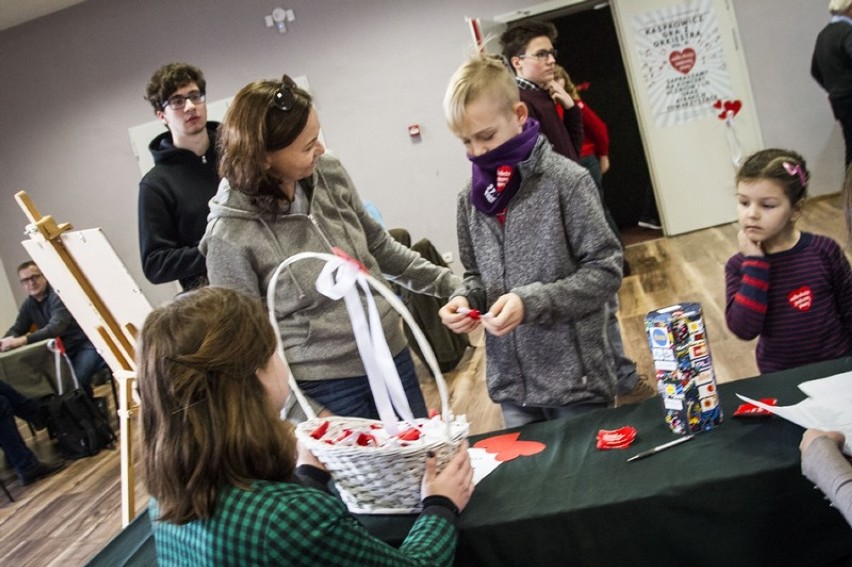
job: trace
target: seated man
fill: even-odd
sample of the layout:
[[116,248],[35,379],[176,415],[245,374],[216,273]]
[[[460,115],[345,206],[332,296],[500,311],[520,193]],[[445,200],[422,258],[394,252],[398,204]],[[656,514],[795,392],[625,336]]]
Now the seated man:
[[[22,305],[15,323],[0,342],[0,351],[6,351],[46,339],[60,337],[72,364],[81,388],[93,397],[92,375],[107,365],[44,277],[37,265],[31,260],[20,265],[17,270],[20,281],[29,296]],[[30,332],[34,325],[37,329]]]
[[28,421],[37,429],[42,429],[46,426],[47,414],[37,401],[22,395],[5,382],[0,382],[0,446],[5,454],[8,461],[14,467],[21,482],[25,486],[41,478],[52,474],[64,468],[65,462],[44,463],[38,460],[35,454],[28,448],[20,434],[15,420],[16,416]]

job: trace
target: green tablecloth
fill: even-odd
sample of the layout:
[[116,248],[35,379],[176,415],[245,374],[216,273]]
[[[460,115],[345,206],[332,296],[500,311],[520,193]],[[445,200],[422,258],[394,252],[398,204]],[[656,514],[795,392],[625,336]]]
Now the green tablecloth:
[[[740,400],[734,394],[778,398],[780,406],[797,403],[806,397],[796,386],[804,381],[852,370],[852,357],[722,385],[719,390],[726,421],[721,426],[685,444],[635,462],[625,462],[628,456],[677,438],[667,428],[660,399],[610,410],[601,410],[578,418],[534,424],[521,428],[521,439],[545,442],[546,451],[502,464],[479,484],[459,523],[458,565],[823,565],[852,559],[852,529],[801,474],[798,446],[803,429],[778,417],[746,420],[731,417]],[[626,425],[637,427],[639,437],[628,450],[598,451],[594,445],[598,429],[613,429]],[[370,530],[391,542],[401,541],[413,521],[411,517],[359,516]]]
[[56,378],[54,354],[46,348],[47,340],[17,348],[0,354],[0,380],[8,383],[23,395],[36,399],[56,393]]

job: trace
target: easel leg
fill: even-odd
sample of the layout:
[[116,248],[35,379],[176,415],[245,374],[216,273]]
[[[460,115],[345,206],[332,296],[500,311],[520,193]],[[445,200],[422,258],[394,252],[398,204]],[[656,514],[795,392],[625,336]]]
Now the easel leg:
[[119,412],[120,434],[121,469],[121,481],[122,527],[127,527],[135,516],[135,473],[133,465],[133,437],[132,414],[133,400],[132,395],[134,380],[134,373],[124,373],[123,377],[116,372],[116,378],[119,383],[119,394],[120,408]]

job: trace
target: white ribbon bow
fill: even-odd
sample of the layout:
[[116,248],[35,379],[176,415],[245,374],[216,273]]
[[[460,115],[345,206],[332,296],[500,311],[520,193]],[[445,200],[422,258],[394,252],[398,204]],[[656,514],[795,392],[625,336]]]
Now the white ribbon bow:
[[[383,284],[370,275],[357,261],[350,258],[321,253],[303,252],[290,257],[281,263],[273,274],[267,289],[267,304],[270,321],[275,329],[278,340],[278,353],[286,363],[274,308],[277,279],[284,268],[297,261],[308,258],[318,259],[327,262],[316,281],[316,289],[325,296],[335,300],[344,299],[352,324],[358,349],[365,368],[379,415],[385,427],[392,436],[398,432],[398,423],[394,410],[403,420],[412,421],[413,416],[385,338],[380,316],[370,286],[382,295],[407,323],[419,345],[434,376],[440,377],[440,369],[430,346],[424,334],[400,300]],[[307,400],[290,372],[290,388],[309,419],[316,417]],[[435,378],[443,410],[443,419],[448,425],[452,419],[449,409],[447,388],[442,379]],[[367,309],[366,315],[358,289],[362,291],[366,301]]]
[[[353,327],[357,346],[365,368],[380,418],[391,435],[397,434],[397,421],[394,411],[395,407],[402,420],[413,421],[413,416],[394,362],[385,338],[381,319],[365,273],[353,262],[332,256],[327,262],[317,279],[316,290],[334,301],[343,298]],[[367,312],[365,316],[364,305],[361,301],[358,288],[361,289],[366,300]]]

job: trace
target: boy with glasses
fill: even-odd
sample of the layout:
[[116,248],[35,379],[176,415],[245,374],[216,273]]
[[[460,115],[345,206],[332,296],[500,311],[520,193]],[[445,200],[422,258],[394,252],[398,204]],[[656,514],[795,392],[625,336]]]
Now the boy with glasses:
[[169,129],[148,144],[156,165],[141,180],[139,190],[139,241],[144,274],[149,281],[157,284],[177,280],[185,290],[207,284],[206,263],[197,246],[206,228],[209,200],[215,195],[219,181],[215,143],[218,122],[207,122],[206,82],[200,69],[184,63],[170,63],[158,69],[151,78],[146,90],[146,97],[158,118]]
[[[504,58],[515,72],[521,100],[526,104],[530,115],[540,123],[542,132],[549,140],[557,152],[578,163],[583,139],[582,115],[579,108],[563,86],[555,81],[555,69],[557,52],[553,45],[557,37],[557,31],[554,25],[548,22],[529,21],[507,29],[500,38]],[[563,118],[559,117],[554,102],[564,108]]]
[[30,260],[20,265],[17,271],[19,279],[28,296],[20,308],[16,321],[0,342],[0,351],[4,352],[29,344],[57,337],[61,339],[82,389],[91,397],[93,396],[92,378],[95,373],[106,367],[106,364],[61,300],[44,277],[37,265]]

